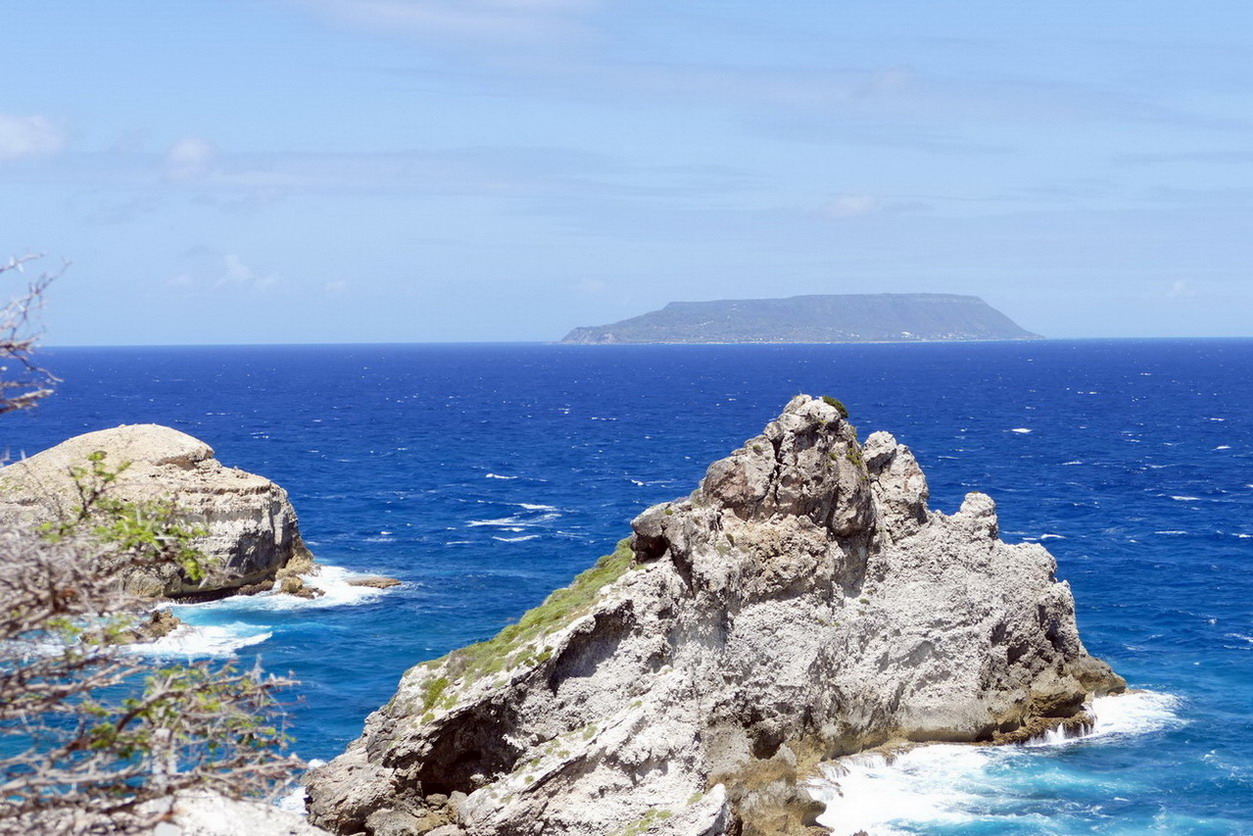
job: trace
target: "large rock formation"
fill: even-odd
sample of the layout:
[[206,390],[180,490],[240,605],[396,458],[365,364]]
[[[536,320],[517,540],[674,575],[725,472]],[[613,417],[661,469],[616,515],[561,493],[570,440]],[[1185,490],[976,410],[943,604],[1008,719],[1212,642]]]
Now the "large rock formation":
[[225,594],[241,587],[271,581],[285,568],[312,568],[311,558],[299,534],[296,515],[283,489],[264,477],[221,465],[208,444],[170,427],[148,424],[121,426],[77,436],[54,447],[0,469],[0,525],[31,525],[72,517],[83,504],[78,486],[94,484],[90,476],[73,477],[72,470],[90,468],[88,456],[99,451],[105,454],[99,465],[110,471],[126,466],[107,488],[108,497],[134,503],[175,503],[183,520],[208,530],[195,544],[217,568],[203,584],[189,579],[175,565],[128,578],[128,587],[140,594],[175,597]]
[[1087,653],[1077,633],[1070,589],[1054,577],[1055,560],[1041,545],[1001,543],[994,503],[972,492],[953,516],[927,510],[927,481],[910,451],[882,432],[860,445],[839,404],[798,395],[764,432],[709,468],[700,488],[686,499],[653,507],[634,520],[631,540],[492,640],[409,670],[392,701],[369,717],[362,737],[308,780],[312,821],[340,833],[397,834],[669,834],[686,835],[804,833],[820,810],[802,787],[820,760],[894,741],[986,741],[1059,724],[1082,724],[1088,696],[1122,689],[1124,681]]

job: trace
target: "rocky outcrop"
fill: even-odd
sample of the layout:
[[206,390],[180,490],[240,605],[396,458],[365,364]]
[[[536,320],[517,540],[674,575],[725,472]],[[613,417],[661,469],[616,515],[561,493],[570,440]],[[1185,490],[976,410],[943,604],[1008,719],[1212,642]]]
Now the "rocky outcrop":
[[1103,663],[1088,655],[1077,633],[1071,592],[1054,574],[1055,560],[1041,545],[1000,542],[994,502],[972,492],[953,516],[927,509],[928,484],[912,453],[886,433],[874,433],[862,446],[837,403],[798,396],[761,434],[710,467],[699,489],[685,499],[653,507],[633,521],[634,537],[495,638],[407,671],[392,701],[369,717],[362,736],[308,779],[311,820],[338,833],[397,834],[672,834],[676,836],[803,833],[821,810],[802,787],[821,760],[895,741],[992,741],[1020,730],[1084,724],[1083,705],[1090,695],[1120,690],[1126,684]]
[[79,486],[97,484],[99,479],[90,475],[89,455],[104,452],[100,466],[111,473],[125,467],[107,487],[108,497],[134,503],[176,504],[180,518],[207,531],[195,544],[210,560],[215,569],[205,583],[192,581],[175,565],[130,575],[126,585],[137,594],[174,597],[223,595],[245,586],[272,582],[285,566],[312,565],[309,554],[300,537],[296,516],[284,490],[269,479],[219,464],[210,445],[170,427],[149,424],[123,426],[80,435],[54,447],[0,469],[0,525],[26,526],[73,517],[83,505]]

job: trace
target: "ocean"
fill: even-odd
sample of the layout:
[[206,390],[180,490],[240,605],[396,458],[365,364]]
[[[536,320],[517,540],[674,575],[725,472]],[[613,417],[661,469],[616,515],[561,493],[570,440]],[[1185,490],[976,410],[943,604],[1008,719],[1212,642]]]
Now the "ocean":
[[[823,822],[843,835],[862,828],[873,834],[1253,834],[1253,339],[929,344],[591,347],[532,344],[396,345],[45,349],[41,359],[62,381],[55,395],[32,413],[3,416],[0,444],[11,457],[44,449],[74,434],[124,423],[164,423],[206,440],[223,463],[265,475],[288,489],[308,545],[327,569],[329,596],[313,601],[267,596],[176,608],[194,628],[164,643],[162,653],[237,657],[302,680],[289,699],[295,750],[305,758],[330,759],[360,732],[365,715],[387,701],[406,668],[496,632],[628,535],[630,519],[649,505],[690,493],[708,465],[754,435],[798,392],[835,395],[847,405],[862,437],[883,428],[913,449],[930,479],[932,508],[952,513],[971,489],[997,500],[1004,540],[1043,542],[1076,595],[1079,629],[1090,652],[1110,663],[1139,693],[1100,701],[1092,737],[1013,748],[929,746],[895,759],[857,757],[834,764],[812,790],[829,803]],[[353,573],[386,574],[404,582],[390,591],[364,590],[343,582]]]

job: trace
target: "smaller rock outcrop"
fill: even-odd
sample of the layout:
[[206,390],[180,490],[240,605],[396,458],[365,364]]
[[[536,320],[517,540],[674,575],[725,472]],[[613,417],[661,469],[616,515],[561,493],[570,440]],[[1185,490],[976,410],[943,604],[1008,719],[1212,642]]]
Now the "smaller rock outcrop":
[[83,503],[79,489],[84,477],[74,478],[73,471],[87,466],[91,455],[103,451],[102,466],[114,472],[126,465],[107,487],[110,498],[133,503],[174,503],[182,519],[207,531],[195,544],[216,568],[205,582],[193,581],[175,565],[129,575],[126,586],[139,595],[172,597],[219,597],[250,585],[272,583],[285,567],[315,567],[299,533],[296,515],[284,489],[267,478],[220,464],[208,444],[180,431],[156,424],[123,426],[87,433],[0,469],[0,526],[33,526],[74,516]]

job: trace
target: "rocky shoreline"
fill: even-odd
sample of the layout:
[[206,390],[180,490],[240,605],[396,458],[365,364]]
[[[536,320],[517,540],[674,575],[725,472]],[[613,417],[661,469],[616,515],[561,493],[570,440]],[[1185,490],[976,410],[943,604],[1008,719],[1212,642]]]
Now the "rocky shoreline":
[[953,516],[927,509],[927,483],[911,452],[886,433],[874,433],[862,444],[837,401],[798,396],[763,433],[712,466],[692,496],[650,508],[633,522],[631,539],[495,638],[409,670],[391,702],[368,717],[363,735],[341,756],[307,777],[310,819],[341,834],[435,833],[439,836],[642,833],[700,836],[805,833],[822,810],[803,787],[822,761],[871,748],[926,741],[1015,742],[1054,727],[1083,730],[1090,696],[1120,691],[1126,683],[1085,650],[1076,630],[1070,587],[1055,578],[1055,561],[1041,545],[1000,542],[995,505],[985,494],[971,493]]
[[[1069,586],[1054,577],[1055,561],[1041,545],[1001,543],[993,500],[972,492],[953,516],[930,510],[925,477],[909,449],[881,431],[860,442],[839,401],[798,396],[761,434],[712,466],[691,496],[649,508],[632,522],[632,537],[496,637],[410,669],[392,700],[368,718],[363,734],[339,758],[307,775],[309,823],[244,802],[179,801],[182,833],[225,833],[242,821],[268,821],[266,832],[459,836],[598,834],[705,836],[826,832],[815,822],[824,809],[806,789],[822,763],[859,751],[893,752],[931,741],[1014,745],[1056,729],[1075,736],[1090,728],[1089,699],[1124,689],[1123,680],[1086,652],[1077,634]],[[69,468],[99,449],[114,466],[129,462],[110,489],[127,502],[175,501],[204,531],[199,544],[222,567],[210,583],[192,582],[175,568],[127,580],[139,592],[182,602],[275,590],[305,597],[321,594],[300,579],[317,570],[284,491],[269,480],[218,464],[209,445],[169,428],[143,424],[90,433],[0,470],[0,521],[27,526],[63,514],[77,491]],[[159,610],[135,628],[134,641],[152,641],[178,628],[178,620]],[[209,822],[194,812],[211,802],[222,809],[221,821]],[[386,589],[395,579],[364,576],[354,583]]]

